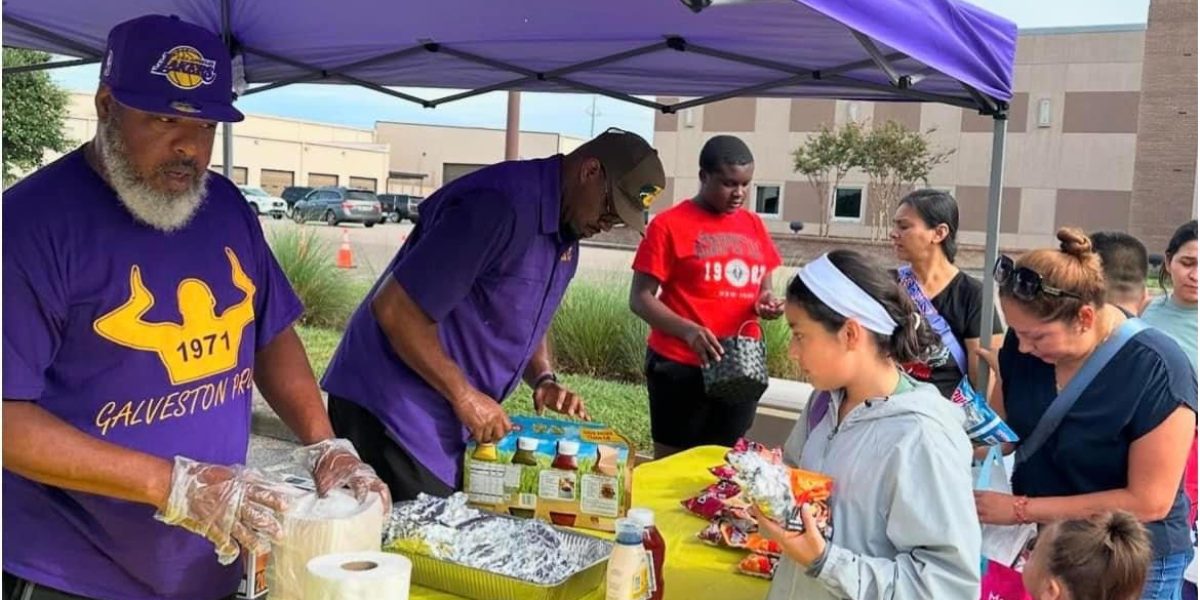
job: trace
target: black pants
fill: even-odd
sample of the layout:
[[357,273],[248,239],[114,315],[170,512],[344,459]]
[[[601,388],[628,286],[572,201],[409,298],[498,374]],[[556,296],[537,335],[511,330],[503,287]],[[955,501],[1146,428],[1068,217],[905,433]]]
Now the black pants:
[[[70,594],[35,584],[4,571],[3,576],[3,600],[91,600],[87,597]],[[225,600],[233,600],[234,596],[230,596]]]
[[645,369],[650,409],[651,432],[654,442],[679,449],[685,449],[705,445],[731,446],[750,429],[756,416],[757,402],[731,404],[707,397],[701,368],[672,361],[648,349]]
[[456,491],[419,463],[387,434],[386,428],[371,412],[352,401],[331,394],[328,399],[328,412],[335,434],[352,442],[364,462],[373,467],[382,480],[388,485],[393,501],[410,500],[422,493],[444,497],[451,495]]

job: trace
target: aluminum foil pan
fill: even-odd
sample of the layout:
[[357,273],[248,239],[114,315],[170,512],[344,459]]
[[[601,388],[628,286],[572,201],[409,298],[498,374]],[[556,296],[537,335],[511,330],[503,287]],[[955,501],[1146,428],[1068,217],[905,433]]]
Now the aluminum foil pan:
[[412,582],[418,585],[477,600],[492,600],[516,598],[543,600],[575,600],[602,585],[612,546],[610,542],[539,522],[481,512],[465,506],[465,498],[459,494],[447,499],[422,496],[416,500],[396,505],[385,538],[384,550],[405,555],[413,562]]

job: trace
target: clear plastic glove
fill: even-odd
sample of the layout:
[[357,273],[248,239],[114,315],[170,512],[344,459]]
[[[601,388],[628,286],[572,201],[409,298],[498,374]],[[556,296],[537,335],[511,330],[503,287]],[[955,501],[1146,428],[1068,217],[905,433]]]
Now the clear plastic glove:
[[166,506],[154,515],[157,520],[186,529],[213,542],[221,565],[231,564],[240,554],[239,546],[252,554],[269,550],[270,541],[278,541],[282,531],[279,518],[297,491],[286,483],[262,471],[237,465],[229,466],[204,463],[177,456],[174,463],[171,485]]
[[294,456],[297,461],[303,464],[311,471],[319,496],[324,497],[332,490],[348,486],[359,502],[368,502],[371,491],[380,494],[383,510],[389,513],[392,507],[389,488],[377,475],[373,468],[361,461],[353,445],[348,439],[332,438],[296,450]]

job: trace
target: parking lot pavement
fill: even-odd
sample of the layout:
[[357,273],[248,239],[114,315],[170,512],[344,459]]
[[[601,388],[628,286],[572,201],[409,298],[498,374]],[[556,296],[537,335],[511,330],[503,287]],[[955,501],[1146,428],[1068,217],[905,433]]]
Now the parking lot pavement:
[[[312,233],[327,243],[336,251],[341,242],[343,231],[348,234],[356,268],[350,272],[363,278],[373,280],[386,269],[392,258],[411,233],[414,225],[407,222],[398,224],[384,223],[368,229],[358,224],[346,224],[335,227],[316,222],[298,225],[290,220],[276,220],[268,217],[260,219],[268,239],[274,234],[285,231],[294,231],[301,228]],[[629,277],[634,254],[628,250],[593,247],[585,247],[580,250],[579,276],[624,278]]]

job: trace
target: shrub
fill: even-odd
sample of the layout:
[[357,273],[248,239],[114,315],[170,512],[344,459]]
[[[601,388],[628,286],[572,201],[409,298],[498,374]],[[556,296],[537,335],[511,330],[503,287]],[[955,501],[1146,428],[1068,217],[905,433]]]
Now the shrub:
[[786,379],[801,380],[799,368],[788,356],[788,350],[791,338],[791,332],[785,319],[781,318],[773,321],[763,321],[763,336],[767,351],[767,357],[768,371],[771,377]]
[[565,372],[632,382],[642,382],[646,337],[648,333],[648,326],[629,311],[628,304],[629,285],[611,279],[578,279],[573,282],[555,316],[550,333],[550,341],[557,366]]
[[343,330],[350,316],[369,288],[362,282],[356,281],[335,266],[332,246],[309,231],[288,229],[272,232],[269,242],[273,252],[284,273],[305,307],[300,324]]

